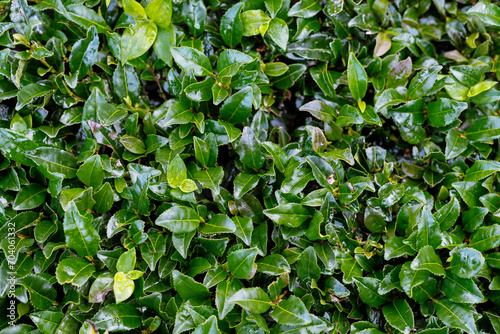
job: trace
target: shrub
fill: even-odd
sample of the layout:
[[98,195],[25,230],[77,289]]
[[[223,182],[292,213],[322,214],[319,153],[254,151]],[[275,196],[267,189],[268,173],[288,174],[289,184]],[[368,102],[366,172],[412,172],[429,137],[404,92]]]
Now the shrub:
[[195,0],[107,1],[13,0],[0,2],[0,75],[0,188],[1,304],[1,333],[82,333],[126,332],[137,333],[364,333],[500,333],[500,260],[499,142],[500,130],[498,71],[500,8],[495,3],[468,1],[249,0],[245,1]]

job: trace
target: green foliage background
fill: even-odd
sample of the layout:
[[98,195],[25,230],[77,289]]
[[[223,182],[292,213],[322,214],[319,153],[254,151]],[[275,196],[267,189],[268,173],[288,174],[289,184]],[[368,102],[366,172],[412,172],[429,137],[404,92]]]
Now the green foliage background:
[[[493,2],[434,0],[251,0],[245,1],[201,0],[105,0],[5,0],[0,2],[0,262],[0,333],[91,333],[119,332],[142,333],[364,333],[500,333],[500,291],[499,99],[500,7]],[[6,310],[11,303],[17,304],[14,321]]]

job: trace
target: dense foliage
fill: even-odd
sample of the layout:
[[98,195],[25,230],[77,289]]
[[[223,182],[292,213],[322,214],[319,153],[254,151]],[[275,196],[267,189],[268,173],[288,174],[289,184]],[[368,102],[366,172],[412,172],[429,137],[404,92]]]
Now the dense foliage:
[[0,333],[91,333],[118,332],[145,333],[366,333],[500,333],[500,185],[498,58],[500,51],[500,6],[488,2],[437,0],[257,0],[235,1],[211,0],[103,0],[40,0],[4,0],[0,2],[0,227]]

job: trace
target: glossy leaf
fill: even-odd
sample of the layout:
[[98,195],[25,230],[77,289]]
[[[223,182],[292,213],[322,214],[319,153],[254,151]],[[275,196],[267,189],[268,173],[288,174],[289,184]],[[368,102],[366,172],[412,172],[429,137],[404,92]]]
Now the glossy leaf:
[[193,208],[178,206],[174,206],[161,214],[156,221],[156,225],[162,226],[175,233],[185,233],[193,231],[198,227],[200,223],[200,219],[197,212]]
[[252,313],[256,313],[258,314],[266,312],[271,306],[271,301],[268,295],[260,288],[243,288],[236,292],[229,300],[229,302],[234,303],[242,307],[248,311]]
[[357,59],[355,55],[351,53],[349,56],[349,60],[348,64],[347,73],[349,88],[353,98],[357,101],[361,101],[364,97],[366,93],[367,89],[367,75],[363,67]]

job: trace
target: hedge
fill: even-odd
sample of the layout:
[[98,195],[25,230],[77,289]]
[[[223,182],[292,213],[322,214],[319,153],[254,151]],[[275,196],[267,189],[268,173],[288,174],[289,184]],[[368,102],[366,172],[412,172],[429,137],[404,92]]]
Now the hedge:
[[500,8],[496,2],[461,0],[227,0],[85,0],[4,0],[0,2],[0,303],[0,334],[185,333],[394,334],[500,333],[500,107],[499,100]]

